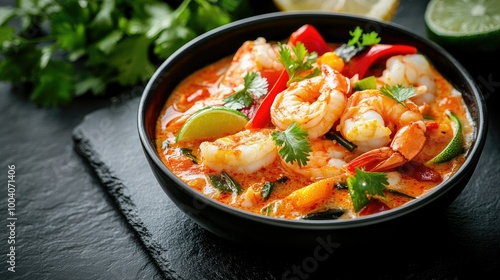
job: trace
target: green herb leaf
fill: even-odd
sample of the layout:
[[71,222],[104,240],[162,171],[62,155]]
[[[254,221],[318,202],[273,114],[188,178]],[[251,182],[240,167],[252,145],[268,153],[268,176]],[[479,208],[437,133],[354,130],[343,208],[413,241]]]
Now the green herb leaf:
[[416,91],[414,90],[413,86],[408,87],[404,87],[400,84],[393,86],[387,85],[389,84],[384,84],[384,86],[379,90],[382,94],[395,100],[402,105],[405,106],[404,101],[416,95]]
[[[118,70],[118,74],[116,77],[117,82],[123,85],[134,85],[141,81],[147,80],[152,75],[155,70],[154,65],[150,62],[148,53],[151,42],[152,41],[145,36],[134,36],[126,38],[117,45],[112,55],[108,58],[109,64]],[[133,50],[133,54],[131,54],[131,50]]]
[[348,44],[343,44],[336,49],[335,48],[335,53],[341,57],[345,62],[349,62],[353,57],[363,51],[368,46],[374,45],[379,43],[381,39],[376,32],[372,31],[371,33],[363,33],[363,31],[358,25],[353,31],[349,31],[349,34],[353,37],[346,43]]
[[186,148],[180,148],[181,153],[185,156],[189,158],[194,164],[198,164],[198,160],[197,158],[193,153],[192,149]]
[[263,187],[261,191],[261,195],[265,201],[266,200],[269,198],[269,197],[274,187],[274,182],[266,182]]
[[274,188],[275,184],[281,184],[285,183],[288,179],[288,177],[285,176],[281,177],[273,182],[266,182],[263,187],[261,191],[261,195],[265,201],[266,200],[269,198],[269,197]]
[[46,67],[40,70],[39,79],[31,97],[36,103],[42,106],[60,106],[68,103],[72,100],[74,88],[73,77],[74,68],[72,64],[65,62],[52,60]]
[[364,47],[374,45],[379,43],[381,39],[375,31],[373,31],[369,33],[363,33],[363,31],[358,25],[354,30],[349,32],[349,34],[353,37],[348,41],[347,45],[350,46]]
[[[317,53],[315,52],[309,53],[302,42],[297,42],[296,46],[291,46],[292,53],[287,45],[279,44],[279,55],[278,59],[284,66],[289,76],[289,81],[287,82],[288,86],[292,82],[310,78],[322,74],[319,68],[313,67],[313,63],[317,61]],[[312,72],[305,76],[299,76],[303,73],[308,70],[312,70]]]
[[238,91],[224,99],[224,106],[237,110],[249,107],[253,103],[254,99],[260,98],[266,94],[268,90],[268,84],[267,79],[261,77],[258,72],[247,73],[244,77],[244,87],[242,90]]
[[243,189],[227,172],[223,171],[222,170],[221,174],[212,175],[208,175],[209,180],[212,186],[213,186],[223,192],[228,193],[233,193],[240,194],[243,190]]
[[309,153],[312,151],[307,132],[294,122],[284,131],[276,131],[272,133],[272,137],[275,144],[279,147],[279,154],[285,161],[293,164],[295,161],[301,167],[306,165],[309,159]]
[[347,183],[348,187],[355,211],[358,212],[369,202],[368,196],[376,196],[374,195],[384,196],[385,185],[386,186],[389,184],[387,178],[387,174],[382,172],[367,172],[363,170],[356,168],[354,177],[351,176],[347,178]]

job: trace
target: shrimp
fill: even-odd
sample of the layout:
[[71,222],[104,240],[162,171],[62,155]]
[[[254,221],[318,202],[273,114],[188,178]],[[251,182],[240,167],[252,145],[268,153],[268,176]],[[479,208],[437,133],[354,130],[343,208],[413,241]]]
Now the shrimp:
[[[407,99],[404,106],[393,99],[383,95],[377,90],[367,90],[354,93],[349,99],[347,108],[341,118],[340,124],[337,128],[345,138],[358,146],[357,150],[364,153],[347,164],[349,170],[362,166],[371,171],[378,171],[387,170],[399,166],[412,159],[423,149],[427,139],[425,134],[426,128],[422,115],[419,111],[417,105]],[[390,143],[389,147],[385,146]]]
[[347,95],[350,91],[350,83],[348,79],[332,68],[325,64],[322,67],[322,75],[293,83],[285,90],[277,95],[271,108],[271,119],[273,124],[279,129],[284,130],[294,121],[307,131],[310,139],[315,139],[327,133],[334,124],[340,117],[345,108],[347,101]]
[[207,141],[200,143],[200,149],[202,161],[205,166],[218,172],[223,170],[232,172],[249,174],[272,163],[278,154],[276,147],[271,136],[271,130],[266,129],[260,130],[244,130],[232,135],[220,138],[212,142]]
[[293,164],[286,162],[282,159],[283,166],[289,170],[304,176],[312,180],[341,176],[344,173],[342,169],[351,153],[346,148],[334,141],[327,139],[319,138],[321,139],[310,140],[312,152],[309,155],[309,160],[305,166],[299,167],[297,163]]
[[230,65],[222,77],[219,87],[219,95],[215,98],[222,99],[237,91],[242,89],[244,84],[244,77],[247,73],[258,72],[264,78],[269,79],[269,75],[277,76],[283,69],[283,65],[278,61],[279,52],[276,44],[269,44],[264,38],[260,37],[253,41],[246,41],[238,50],[235,54]]
[[419,105],[423,105],[425,103],[430,103],[434,101],[437,88],[435,80],[432,77],[436,76],[430,64],[424,56],[420,54],[413,54],[409,55],[399,55],[389,58],[386,63],[386,68],[378,79],[380,82],[388,84],[392,86],[399,84],[405,87],[414,86],[416,89],[417,95],[411,99],[412,101]]

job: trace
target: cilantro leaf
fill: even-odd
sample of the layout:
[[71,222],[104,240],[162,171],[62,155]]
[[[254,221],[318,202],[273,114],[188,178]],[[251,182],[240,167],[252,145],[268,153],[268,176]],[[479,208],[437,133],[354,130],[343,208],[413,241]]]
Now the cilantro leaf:
[[380,42],[381,38],[378,37],[378,33],[374,31],[373,31],[369,33],[363,33],[363,31],[358,25],[354,30],[349,32],[349,34],[353,37],[348,41],[347,45],[350,46],[364,47],[377,44]]
[[258,99],[266,94],[268,90],[268,84],[267,79],[261,77],[258,72],[251,72],[245,74],[244,79],[244,88],[236,92],[229,96],[224,99],[224,106],[237,110],[249,107],[253,103],[254,99]]
[[408,87],[404,87],[400,84],[393,86],[387,85],[389,84],[384,84],[384,85],[380,90],[380,92],[384,95],[393,99],[402,105],[406,107],[404,103],[404,101],[416,95],[416,91],[415,91],[413,86]]
[[[279,43],[279,55],[278,59],[284,66],[289,76],[289,80],[287,83],[288,85],[294,81],[298,81],[316,76],[322,73],[317,67],[313,67],[313,63],[317,60],[317,53],[315,52],[309,53],[302,42],[297,42],[296,46],[291,46],[291,53],[289,48],[285,45]],[[305,76],[300,75],[309,70],[313,70],[309,74]]]
[[73,79],[73,75],[74,69],[72,64],[65,62],[51,60],[47,66],[41,70],[41,74],[32,94],[31,98],[42,106],[58,106],[66,104],[72,100],[74,88]]
[[272,133],[272,137],[275,144],[279,147],[279,154],[285,161],[293,164],[295,161],[301,167],[306,165],[309,159],[309,154],[312,150],[308,137],[307,131],[303,130],[299,125],[294,122],[284,131],[276,131]]
[[[123,85],[133,85],[141,81],[147,80],[153,73],[155,69],[154,65],[150,61],[148,55],[149,48],[151,41],[150,39],[144,36],[133,36],[126,38],[117,45],[114,52],[112,53],[108,59],[109,64],[118,70],[118,74],[116,78],[119,83]],[[133,54],[130,53],[133,49]]]
[[366,47],[377,44],[382,40],[378,37],[378,33],[374,31],[367,33],[363,33],[363,31],[358,25],[353,31],[349,31],[349,34],[353,37],[345,44],[343,44],[333,51],[342,58],[345,62],[349,62],[354,56],[362,52]]
[[227,97],[223,99],[224,105],[224,106],[232,109],[237,110],[249,107],[253,102],[253,99],[251,95],[247,91],[243,89],[243,90],[238,91]]
[[369,172],[356,168],[354,177],[351,176],[347,178],[347,183],[349,191],[353,204],[355,211],[358,212],[369,202],[368,196],[376,196],[374,195],[384,196],[385,185],[386,186],[389,184],[387,178],[387,174],[382,172]]

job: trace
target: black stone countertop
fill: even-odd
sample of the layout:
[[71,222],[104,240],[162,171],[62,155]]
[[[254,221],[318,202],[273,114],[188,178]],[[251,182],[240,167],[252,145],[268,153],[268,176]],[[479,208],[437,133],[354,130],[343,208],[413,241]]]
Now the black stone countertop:
[[[308,255],[279,259],[260,257],[258,252],[227,243],[201,229],[171,205],[166,195],[153,198],[166,204],[146,203],[145,198],[157,191],[138,147],[121,148],[135,142],[135,110],[140,89],[136,88],[119,97],[108,99],[82,98],[65,108],[51,109],[38,109],[29,99],[28,90],[0,82],[0,171],[7,177],[10,165],[15,165],[16,202],[15,207],[15,273],[8,271],[10,222],[7,214],[8,202],[7,178],[0,190],[0,240],[0,279],[160,279],[164,278],[191,279],[281,279],[285,272],[300,264]],[[455,53],[456,57],[469,71],[487,98],[489,119],[489,130],[485,148],[477,169],[466,189],[439,219],[442,223],[429,225],[428,234],[419,241],[402,245],[385,261],[379,258],[388,254],[373,252],[349,252],[342,256],[334,253],[328,262],[319,264],[318,271],[305,274],[293,274],[298,280],[327,274],[330,279],[351,279],[357,276],[370,276],[375,279],[484,279],[484,275],[500,275],[500,166],[497,162],[500,158],[500,124],[500,113],[496,107],[499,101],[500,75],[498,68],[498,56],[473,56]],[[420,35],[425,35],[423,17],[426,1],[403,0],[393,22],[409,27]],[[107,136],[113,133],[126,139],[120,144]],[[352,261],[363,261],[363,265],[353,265]]]

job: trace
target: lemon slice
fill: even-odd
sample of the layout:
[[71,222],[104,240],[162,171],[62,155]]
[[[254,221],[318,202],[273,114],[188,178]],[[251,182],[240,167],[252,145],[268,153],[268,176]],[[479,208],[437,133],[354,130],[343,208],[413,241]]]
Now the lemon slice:
[[463,152],[463,142],[462,125],[460,121],[456,115],[449,111],[446,112],[448,116],[452,122],[453,126],[453,130],[454,134],[452,139],[444,149],[440,153],[426,163],[434,164],[432,163],[443,163],[449,161],[454,158],[458,155]]
[[326,0],[322,1],[316,0],[273,0],[275,4],[280,10],[285,11],[308,10],[315,10],[328,11],[360,15],[382,20],[390,21],[393,17],[399,4],[399,0]]
[[477,50],[486,52],[493,51],[500,49],[500,6],[498,0],[431,0],[426,8],[425,17],[425,21],[427,28],[428,38],[445,47],[450,47],[473,51]]
[[188,118],[181,128],[176,138],[176,142],[185,141],[198,140],[210,138],[218,138],[233,134],[244,129],[249,120],[247,116],[236,110],[220,106],[213,106],[204,108],[196,112]]

